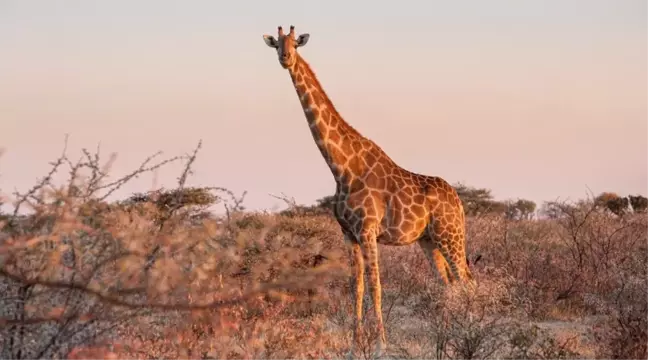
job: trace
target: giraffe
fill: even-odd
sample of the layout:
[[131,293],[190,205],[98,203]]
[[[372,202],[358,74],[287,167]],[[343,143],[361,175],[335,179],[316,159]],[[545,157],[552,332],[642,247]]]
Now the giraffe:
[[407,245],[417,242],[443,283],[447,285],[457,282],[474,283],[465,252],[465,216],[461,200],[453,187],[441,178],[414,173],[399,166],[374,142],[361,134],[342,118],[325,92],[311,67],[296,50],[308,42],[310,35],[305,33],[296,37],[293,25],[287,35],[279,25],[277,38],[270,35],[263,35],[266,45],[277,50],[279,65],[288,70],[315,142],[332,173],[336,183],[334,214],[344,236],[345,243],[349,246],[353,265],[352,284],[355,307],[353,342],[349,356],[353,354],[362,329],[365,270],[368,270],[369,287],[374,306],[378,335],[374,356],[381,357],[387,346],[381,308],[381,288],[378,259],[378,244],[397,246]]

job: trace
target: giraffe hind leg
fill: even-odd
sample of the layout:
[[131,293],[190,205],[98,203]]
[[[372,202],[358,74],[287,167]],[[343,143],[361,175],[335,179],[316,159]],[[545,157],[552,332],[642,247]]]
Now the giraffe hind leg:
[[465,255],[463,251],[451,251],[445,247],[440,247],[440,250],[443,255],[448,261],[452,274],[461,282],[473,282],[473,278],[470,269],[469,269],[465,260]]
[[418,242],[427,258],[430,264],[433,269],[441,279],[443,283],[447,285],[455,280],[448,263],[438,247],[436,247],[434,242],[430,236],[423,236]]
[[472,274],[467,264],[465,250],[465,236],[463,230],[459,228],[454,229],[446,227],[444,230],[440,229],[439,224],[435,223],[434,228],[430,229],[433,239],[434,246],[438,249],[449,265],[452,274],[455,279],[460,282],[472,282]]
[[369,282],[369,286],[373,303],[374,311],[377,324],[377,331],[376,348],[374,354],[374,358],[378,358],[382,356],[386,350],[387,346],[382,313],[382,293],[379,270],[378,257],[378,248],[376,238],[373,232],[366,231],[361,238],[361,243],[362,251],[366,259],[368,271]]
[[364,282],[365,270],[364,257],[359,243],[352,241],[350,237],[345,236],[345,242],[350,244],[353,264],[354,269],[354,273],[351,278],[351,283],[352,295],[354,298],[354,309],[355,313],[352,344],[347,357],[349,359],[353,359],[355,351],[359,338],[362,334],[363,304],[363,300],[365,287]]

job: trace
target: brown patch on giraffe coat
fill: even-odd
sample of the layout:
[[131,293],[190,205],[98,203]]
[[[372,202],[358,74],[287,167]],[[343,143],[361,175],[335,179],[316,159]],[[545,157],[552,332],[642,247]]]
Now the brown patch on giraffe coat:
[[386,188],[387,182],[385,178],[380,176],[377,176],[378,180],[377,185],[376,183],[376,188],[382,191]]
[[360,157],[356,155],[351,155],[351,157],[350,158],[346,164],[346,171],[348,172],[349,176],[355,176],[355,174],[360,173],[364,173],[366,170],[366,166]]
[[370,191],[370,195],[375,198],[381,200],[379,201],[384,202],[384,193],[377,189],[371,189]]
[[373,169],[373,170],[376,175],[384,180],[385,180],[386,172],[384,169],[383,165],[382,163],[378,163]]
[[353,152],[355,153],[359,153],[363,150],[361,142],[356,140],[352,140],[354,141],[351,141],[351,147]]
[[346,153],[350,155],[348,156],[360,157],[356,154],[351,150],[352,148],[348,141],[345,141],[345,134],[341,133],[339,133],[340,137],[340,148]]
[[436,191],[437,199],[445,204],[447,204],[449,200],[448,195],[447,197],[447,192],[437,188]]
[[425,204],[426,198],[422,193],[418,193],[414,195],[413,196],[413,201],[415,204],[419,204],[421,205]]
[[365,154],[365,160],[370,167],[371,167],[376,163],[378,159],[375,154],[371,151],[367,151]]
[[320,91],[312,90],[314,91],[313,95],[313,99],[316,106],[321,108],[325,103],[325,102],[322,95]]
[[423,205],[418,203],[414,203],[411,207],[412,212],[417,219],[425,219],[427,216],[426,212],[425,214],[425,209]]
[[309,89],[313,88],[316,89],[317,89],[317,87],[315,83],[311,77],[307,76],[304,77],[304,82]]
[[365,184],[370,188],[381,188],[380,184],[381,180],[374,172],[370,172],[366,177],[364,181]]
[[306,93],[306,86],[302,84],[296,84],[295,87],[297,92],[300,97]]
[[329,134],[329,140],[334,143],[340,145],[341,139],[341,138],[340,134],[332,129],[329,130],[331,130]]
[[[333,114],[330,114],[330,119],[329,123],[332,128],[340,128],[340,122],[338,117]],[[343,131],[341,128],[340,131]]]
[[331,157],[331,160],[336,164],[342,164],[346,163],[348,159],[345,153],[342,152],[338,147],[334,146],[328,146],[328,151]]
[[327,139],[329,135],[329,130],[323,127],[319,133],[319,137],[322,139]]
[[348,185],[347,200],[347,204],[348,202],[351,207],[354,205],[350,202],[352,194],[353,195],[357,197],[358,196],[357,194],[362,191],[366,191],[365,195],[370,193],[370,189],[369,189],[365,187],[363,182],[359,180],[360,179],[356,177],[352,179]]
[[376,210],[375,205],[376,205],[373,197],[372,196],[368,196],[364,198],[363,206],[365,207],[366,215],[375,215]]
[[405,234],[409,234],[413,232],[414,232],[415,228],[414,223],[409,219],[412,217],[406,216],[403,221],[403,223],[401,226],[401,231]]

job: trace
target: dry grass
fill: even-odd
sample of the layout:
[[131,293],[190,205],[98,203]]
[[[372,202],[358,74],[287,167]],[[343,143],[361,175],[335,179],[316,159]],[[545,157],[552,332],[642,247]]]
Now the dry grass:
[[[224,216],[196,216],[197,212],[180,206],[169,210],[147,200],[129,205],[105,202],[106,196],[134,177],[174,161],[185,161],[186,167],[179,179],[178,189],[183,189],[198,148],[192,155],[161,161],[150,159],[131,173],[110,182],[97,154],[86,153],[81,162],[70,162],[65,154],[56,162],[52,173],[25,194],[14,194],[16,207],[31,206],[34,215],[5,214],[0,235],[0,354],[1,358],[340,358],[348,351],[352,318],[349,284],[348,256],[337,224],[329,215],[292,212],[285,215],[247,212],[241,209],[241,198],[223,189],[212,189],[215,203],[227,209]],[[401,358],[647,358],[647,215],[633,215],[620,218],[584,204],[564,207],[559,219],[510,221],[500,217],[470,218],[467,226],[469,255],[481,254],[483,259],[472,267],[479,284],[475,291],[442,288],[418,247],[380,247],[385,315],[390,356]],[[50,175],[65,168],[70,174],[68,184],[53,187]],[[368,330],[364,353],[368,359],[374,335]]]

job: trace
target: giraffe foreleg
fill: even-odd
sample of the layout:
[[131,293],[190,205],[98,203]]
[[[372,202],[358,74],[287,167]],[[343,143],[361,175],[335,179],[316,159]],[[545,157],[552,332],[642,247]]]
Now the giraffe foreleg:
[[365,265],[361,247],[360,244],[349,237],[345,235],[345,241],[351,248],[351,256],[353,264],[353,273],[350,280],[350,287],[352,292],[352,296],[354,300],[354,323],[352,344],[346,358],[353,359],[356,346],[362,333],[363,305],[364,292],[365,288],[364,279]]
[[362,249],[367,261],[370,290],[373,302],[378,334],[376,349],[373,357],[377,358],[381,357],[387,346],[382,313],[382,293],[379,270],[378,255],[378,248],[375,234],[372,232],[366,232],[361,238],[361,243]]

